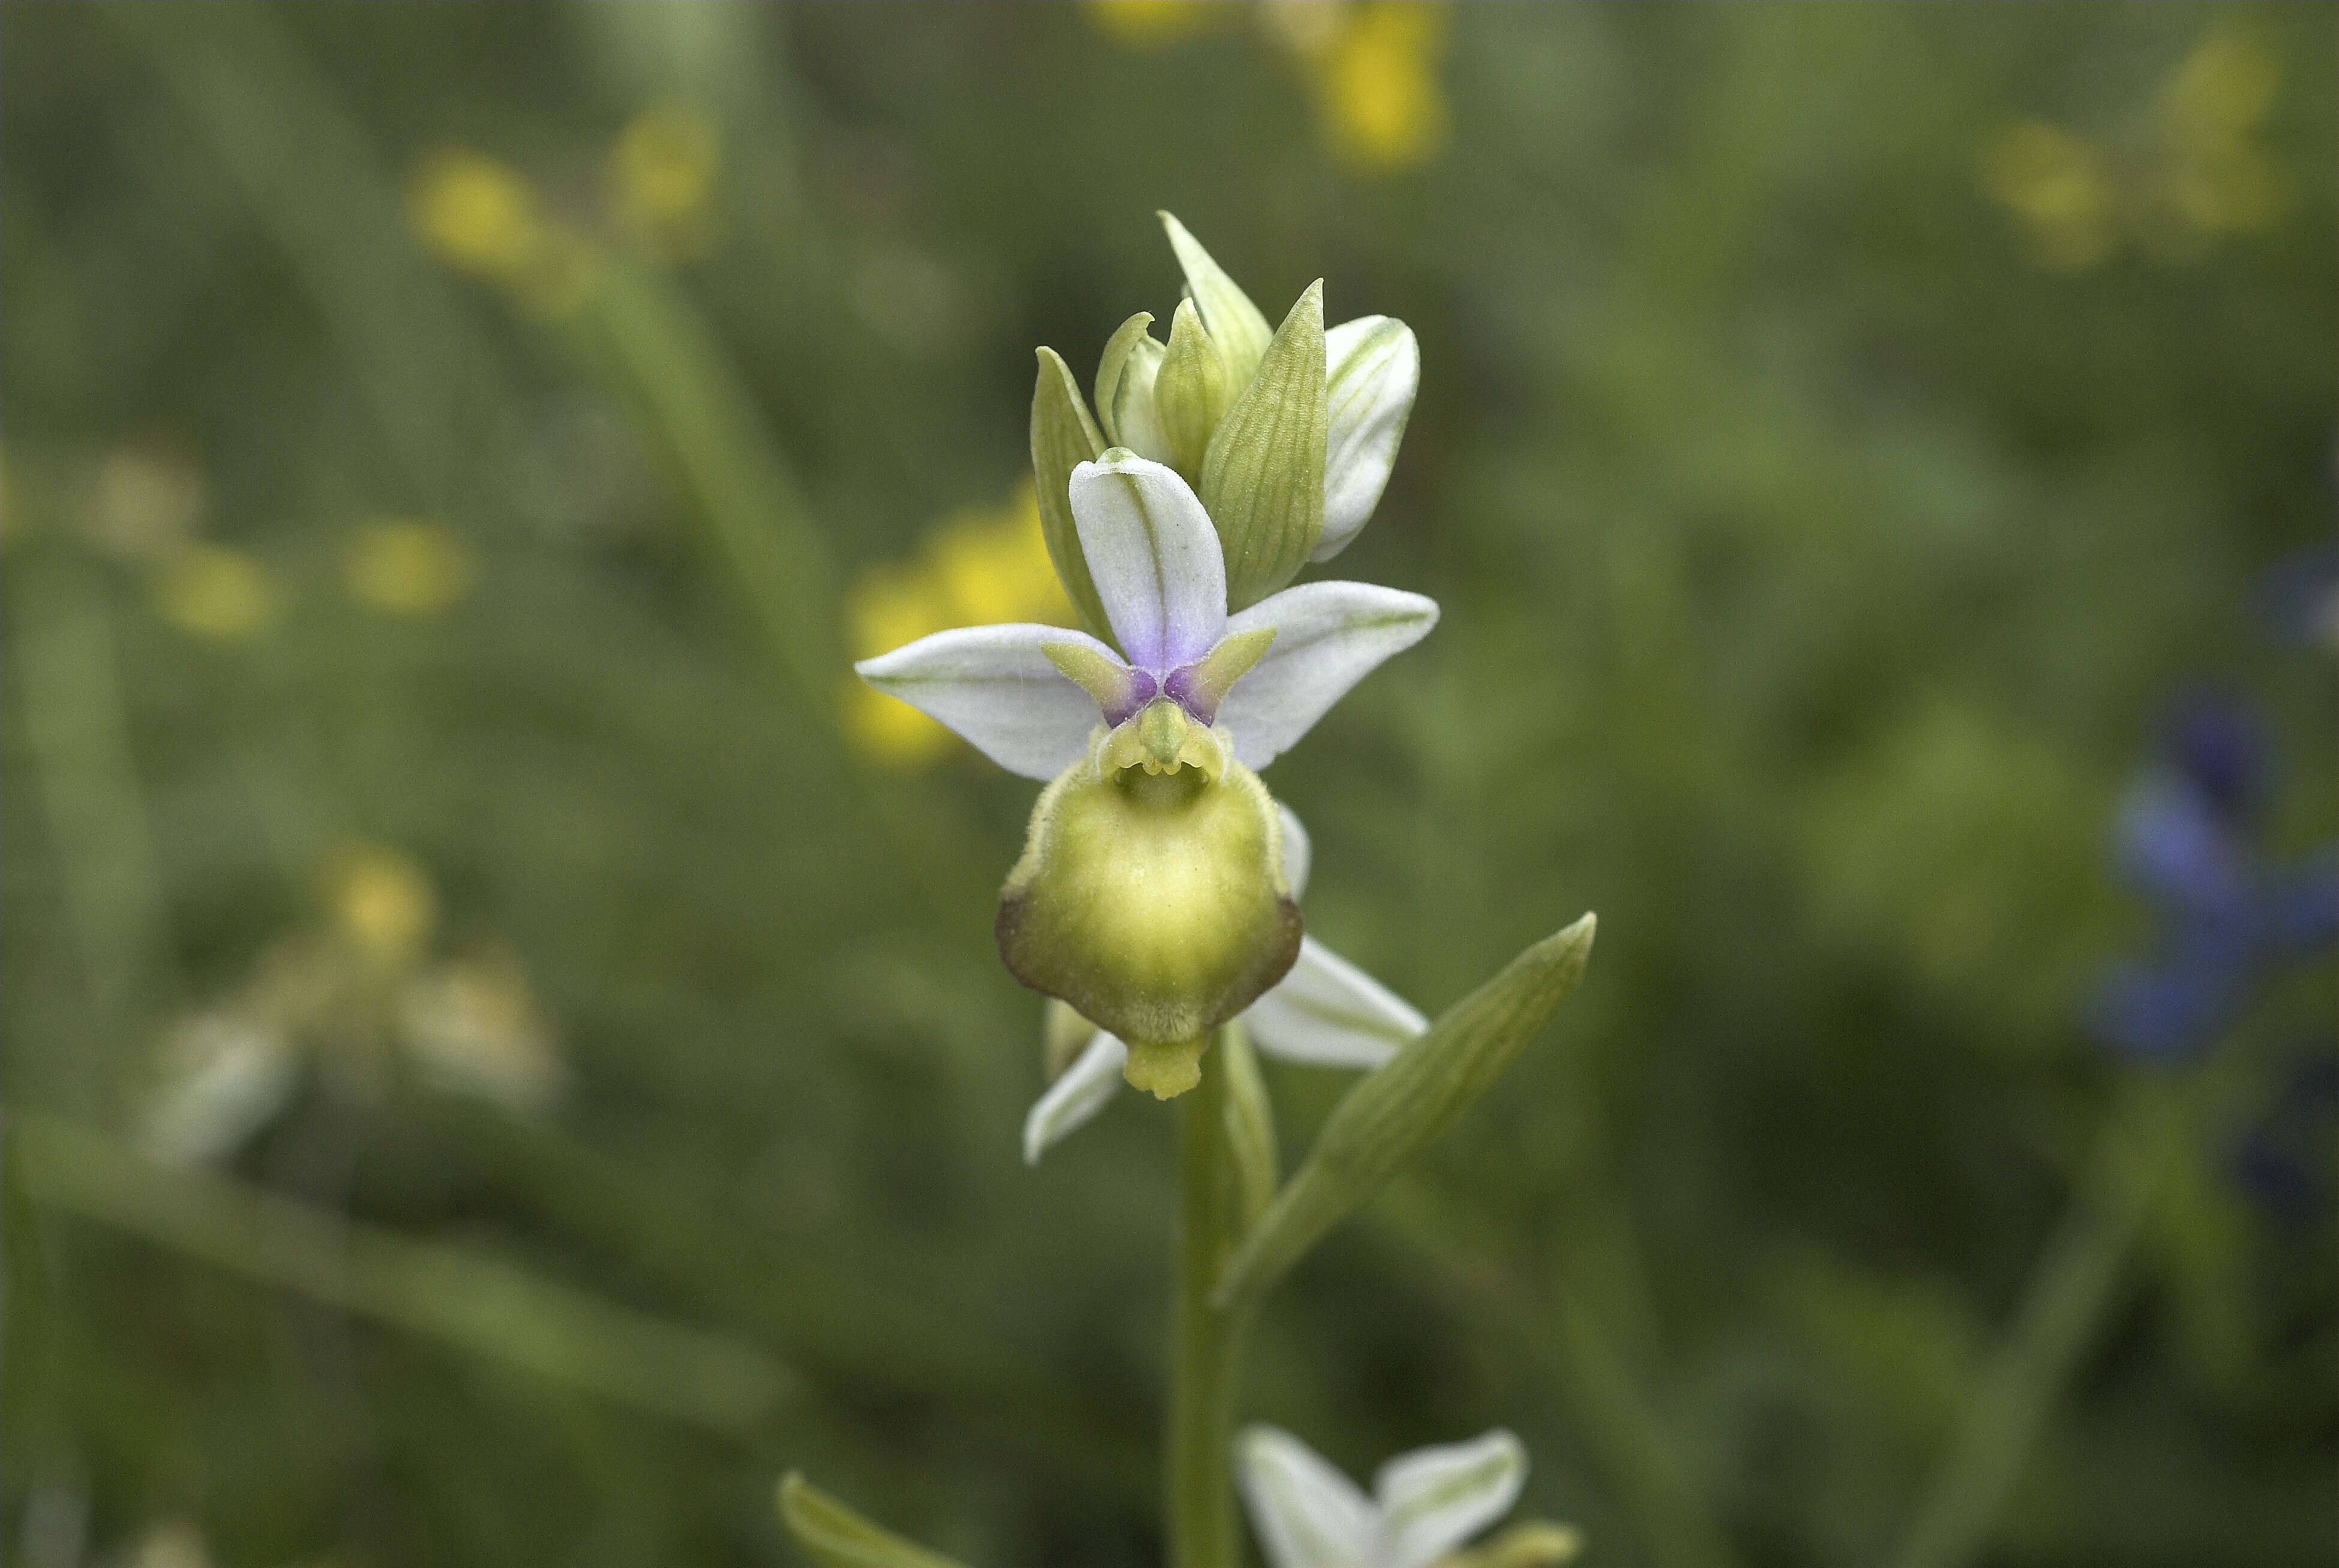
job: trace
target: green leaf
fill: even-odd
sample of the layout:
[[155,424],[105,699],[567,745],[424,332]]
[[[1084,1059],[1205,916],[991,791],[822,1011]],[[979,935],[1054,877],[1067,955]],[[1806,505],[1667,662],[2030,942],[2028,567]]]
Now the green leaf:
[[1062,358],[1045,346],[1037,350],[1039,367],[1031,419],[1031,450],[1044,539],[1052,563],[1085,631],[1117,647],[1082,551],[1068,497],[1071,472],[1078,463],[1098,459],[1107,448]]
[[952,1560],[932,1553],[873,1524],[807,1483],[799,1474],[790,1473],[780,1484],[778,1510],[800,1548],[821,1568],[962,1568]]
[[1164,211],[1159,213],[1183,271],[1188,293],[1200,311],[1202,321],[1224,355],[1232,387],[1239,390],[1248,381],[1267,350],[1271,334],[1266,318],[1254,303],[1174,216]]
[[1217,427],[1202,465],[1198,492],[1219,533],[1226,560],[1229,610],[1239,611],[1287,585],[1305,565],[1323,530],[1327,411],[1321,280],[1306,290],[1277,332],[1256,374]]
[[1307,1159],[1231,1260],[1214,1297],[1219,1307],[1258,1295],[1482,1096],[1580,983],[1594,939],[1595,917],[1588,915],[1525,951],[1494,979],[1442,1015],[1427,1031],[1354,1087],[1333,1111]]

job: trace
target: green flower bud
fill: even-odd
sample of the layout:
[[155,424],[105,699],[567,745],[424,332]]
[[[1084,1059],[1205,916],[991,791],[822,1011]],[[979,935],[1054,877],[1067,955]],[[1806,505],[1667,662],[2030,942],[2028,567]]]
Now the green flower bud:
[[1163,1099],[1194,1086],[1210,1031],[1240,1012],[1288,971],[1298,957],[1302,923],[1282,873],[1281,824],[1274,803],[1256,775],[1235,761],[1223,735],[1191,719],[1173,700],[1158,699],[1111,730],[1046,788],[1034,809],[1025,850],[1003,888],[996,933],[1004,963],[1023,983],[1055,998],[1130,1044],[1127,1080]]
[[1173,315],[1169,341],[1159,364],[1153,385],[1153,412],[1169,455],[1165,460],[1192,485],[1199,483],[1212,436],[1240,388],[1234,384],[1225,357],[1205,327],[1191,299],[1181,301]]
[[1109,443],[1129,449],[1151,460],[1169,463],[1171,454],[1155,411],[1155,385],[1166,351],[1162,344],[1150,336],[1150,312],[1139,312],[1128,319],[1109,341],[1100,361],[1095,386],[1096,413]]

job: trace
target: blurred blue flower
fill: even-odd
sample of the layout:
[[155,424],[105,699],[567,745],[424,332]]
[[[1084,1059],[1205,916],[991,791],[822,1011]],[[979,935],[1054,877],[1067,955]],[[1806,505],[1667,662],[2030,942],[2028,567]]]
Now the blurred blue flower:
[[2339,846],[2329,846],[2294,867],[2269,867],[2254,845],[2255,827],[2274,774],[2271,745],[2256,713],[2231,697],[2202,693],[2182,704],[2167,728],[2160,758],[2130,792],[2117,819],[2116,842],[2120,869],[2161,908],[2155,955],[2116,964],[2103,980],[2090,1009],[2090,1029],[2107,1046],[2133,1060],[2171,1065],[2188,1063],[2210,1049],[2245,1005],[2254,981],[2266,962],[2316,952],[2339,937]]

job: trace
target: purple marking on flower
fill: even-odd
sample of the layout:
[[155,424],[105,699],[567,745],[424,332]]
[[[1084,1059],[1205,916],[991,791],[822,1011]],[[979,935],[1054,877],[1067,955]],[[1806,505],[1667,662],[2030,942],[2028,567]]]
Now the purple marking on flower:
[[1126,671],[1126,695],[1116,701],[1103,705],[1101,711],[1108,725],[1117,725],[1133,716],[1161,692],[1161,683],[1153,673],[1143,668],[1132,666]]
[[1197,679],[1199,660],[1171,670],[1162,684],[1162,692],[1177,701],[1191,717],[1207,725],[1213,723],[1219,705],[1211,699],[1207,690],[1198,688]]
[[[998,625],[939,632],[854,666],[864,680],[949,725],[1003,766],[1028,777],[1049,780],[1085,754],[1097,718],[1117,726],[1166,691],[1197,722],[1227,729],[1236,762],[1260,769],[1298,740],[1328,707],[1384,660],[1418,641],[1436,623],[1437,606],[1421,596],[1360,583],[1326,580],[1286,588],[1232,616],[1228,613],[1222,551],[1214,527],[1188,484],[1170,468],[1122,451],[1075,466],[1067,491],[1081,544],[1117,648],[1086,633],[1036,624]],[[1229,637],[1272,635],[1237,676],[1205,674],[1209,659]]]

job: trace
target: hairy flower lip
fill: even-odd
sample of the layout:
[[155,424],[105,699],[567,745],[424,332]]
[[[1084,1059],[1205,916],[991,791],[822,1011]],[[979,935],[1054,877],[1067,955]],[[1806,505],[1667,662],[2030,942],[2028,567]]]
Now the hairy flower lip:
[[1062,1001],[1125,1040],[1154,1044],[1195,1040],[1240,1012],[1285,976],[1298,961],[1304,932],[1282,868],[1280,817],[1257,775],[1229,760],[1216,778],[1202,768],[1101,770],[1084,759],[1064,769],[1036,803],[1024,852],[1003,887],[994,930],[1003,963],[1022,984]]
[[[1298,957],[1290,970],[1235,1020],[1261,1054],[1304,1065],[1369,1070],[1382,1065],[1429,1026],[1416,1008],[1311,936],[1303,934]],[[1035,1167],[1047,1149],[1091,1120],[1110,1101],[1127,1075],[1130,1048],[1121,1040],[1060,1001],[1049,1010],[1049,1087],[1029,1109],[1021,1131],[1024,1160]],[[1295,903],[1305,894],[1313,859],[1308,833],[1295,814],[1278,803],[1284,879]]]

